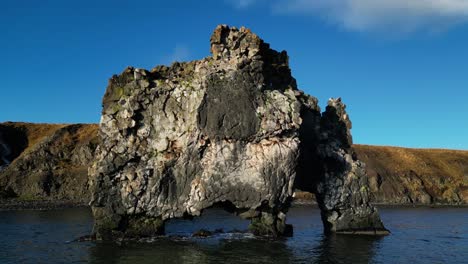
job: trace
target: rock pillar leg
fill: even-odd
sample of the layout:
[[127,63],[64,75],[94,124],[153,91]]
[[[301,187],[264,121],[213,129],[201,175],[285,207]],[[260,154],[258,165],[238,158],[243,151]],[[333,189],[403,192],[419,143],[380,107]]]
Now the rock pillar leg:
[[376,208],[369,204],[369,192],[367,178],[364,173],[363,164],[358,161],[347,165],[352,167],[351,171],[340,174],[326,173],[325,180],[319,184],[317,192],[317,199],[321,212],[325,233],[358,234],[381,235],[389,234],[389,232],[384,226],[380,219],[379,214]]
[[164,221],[159,217],[152,217],[141,215],[121,216],[110,212],[102,207],[92,207],[95,220],[94,228],[93,232],[98,240],[112,240],[128,238],[152,237],[164,234]]
[[369,204],[369,189],[368,178],[366,175],[364,164],[358,160],[352,149],[351,123],[345,110],[346,106],[341,101],[341,99],[330,99],[326,111],[322,114],[320,142],[317,149],[319,158],[322,164],[322,169],[321,176],[317,185],[316,194],[318,203],[320,207],[325,231],[327,233],[360,234],[384,235],[389,233],[380,219],[377,209]]
[[251,219],[251,224],[249,225],[249,229],[253,234],[261,236],[270,236],[274,237],[285,236],[292,236],[293,230],[292,225],[286,224],[286,215],[282,212],[277,213],[279,214],[274,214],[266,212],[261,212],[255,217]]
[[92,207],[94,219],[93,233],[96,237],[96,239],[101,240],[112,240],[118,237],[122,237],[123,235],[119,230],[119,225],[121,221],[121,217],[118,215],[111,212],[104,207]]

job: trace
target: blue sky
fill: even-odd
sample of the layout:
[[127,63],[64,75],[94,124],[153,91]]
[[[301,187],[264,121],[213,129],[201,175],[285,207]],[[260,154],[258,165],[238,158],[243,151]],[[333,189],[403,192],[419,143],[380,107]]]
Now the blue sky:
[[0,54],[1,102],[0,121],[19,121],[65,123],[90,123],[99,121],[102,98],[109,78],[130,65],[142,68],[151,68],[159,64],[168,64],[175,60],[190,60],[199,59],[209,55],[209,37],[217,24],[249,27],[275,49],[288,51],[292,70],[300,89],[319,98],[322,108],[329,97],[343,97],[353,122],[353,134],[355,143],[415,147],[468,149],[468,0],[291,0],[125,1],[33,1],[0,1]]

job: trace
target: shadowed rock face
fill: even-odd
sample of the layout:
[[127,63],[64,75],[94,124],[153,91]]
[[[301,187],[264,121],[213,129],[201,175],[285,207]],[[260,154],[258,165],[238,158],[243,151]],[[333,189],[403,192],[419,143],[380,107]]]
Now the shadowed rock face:
[[352,138],[350,132],[351,126],[351,122],[345,110],[346,106],[341,101],[341,99],[330,99],[326,111],[322,114],[319,140],[319,144],[316,146],[318,158],[321,164],[317,184],[315,188],[316,197],[321,210],[322,218],[326,232],[346,233],[355,234],[385,234],[389,232],[384,228],[377,211],[374,207],[369,204],[370,193],[368,180],[365,169],[365,165],[357,159],[352,148]]
[[164,221],[171,218],[199,215],[203,210],[217,203],[229,202],[240,216],[252,220],[251,229],[255,234],[276,236],[289,234],[292,230],[286,223],[286,216],[296,176],[315,177],[326,229],[335,232],[343,231],[384,230],[377,213],[367,202],[368,197],[363,193],[367,183],[363,179],[359,161],[353,160],[350,149],[349,120],[340,101],[330,101],[330,105],[322,118],[316,99],[297,90],[296,83],[290,72],[287,53],[274,51],[256,35],[244,28],[238,29],[218,25],[211,38],[212,57],[185,63],[174,63],[171,67],[159,66],[149,71],[128,67],[122,74],[111,78],[103,102],[103,111],[100,126],[101,143],[96,152],[96,160],[89,170],[93,198],[91,202],[95,219],[95,233],[103,239],[119,237],[150,236],[164,232]]

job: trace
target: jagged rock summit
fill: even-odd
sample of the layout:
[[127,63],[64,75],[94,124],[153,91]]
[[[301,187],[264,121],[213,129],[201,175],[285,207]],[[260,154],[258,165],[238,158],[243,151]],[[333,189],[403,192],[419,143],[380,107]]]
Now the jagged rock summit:
[[311,190],[316,192],[326,232],[370,233],[374,234],[386,232],[375,209],[368,204],[368,188],[362,164],[352,156],[349,119],[340,100],[331,100],[325,114],[321,114],[316,99],[297,89],[295,80],[291,75],[286,52],[277,52],[248,29],[221,25],[216,28],[211,38],[211,56],[198,61],[175,63],[169,67],[159,66],[150,71],[129,67],[122,74],[111,77],[103,101],[103,108],[100,126],[101,141],[96,152],[96,160],[89,170],[89,177],[93,195],[91,203],[95,220],[95,232],[99,238],[106,239],[151,236],[164,233],[164,221],[174,218],[200,215],[203,210],[218,203],[233,209],[237,215],[251,220],[250,228],[254,234],[276,236],[291,234],[292,228],[286,224],[286,216],[296,178],[308,178]]

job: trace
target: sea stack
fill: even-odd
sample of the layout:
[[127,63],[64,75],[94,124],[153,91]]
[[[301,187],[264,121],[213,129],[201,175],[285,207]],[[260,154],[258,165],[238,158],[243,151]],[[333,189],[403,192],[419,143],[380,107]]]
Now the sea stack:
[[89,181],[92,193],[91,205],[95,219],[94,231],[99,239],[128,238],[164,234],[164,223],[167,219],[200,215],[204,209],[219,204],[233,208],[237,215],[251,220],[250,229],[254,234],[272,236],[291,235],[292,227],[286,224],[286,217],[296,179],[311,183],[309,188],[317,194],[326,232],[382,234],[386,232],[375,208],[368,204],[368,186],[363,165],[356,159],[351,150],[350,121],[340,100],[331,100],[325,113],[321,114],[316,98],[307,95],[298,89],[289,69],[287,52],[276,51],[248,29],[221,25],[216,28],[211,38],[211,56],[198,61],[173,63],[170,67],[158,66],[149,71],[130,67],[111,78],[103,99],[103,108],[100,126],[100,142],[96,152],[95,161],[89,170]]

